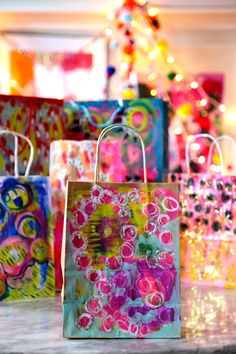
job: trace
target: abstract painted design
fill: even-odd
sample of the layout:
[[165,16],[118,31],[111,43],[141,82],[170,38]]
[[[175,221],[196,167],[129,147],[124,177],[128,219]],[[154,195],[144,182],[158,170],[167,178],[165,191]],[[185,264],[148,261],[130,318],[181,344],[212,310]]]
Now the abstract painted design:
[[180,223],[181,257],[181,276],[185,281],[192,282],[196,282],[202,284],[229,287],[236,287],[236,177],[207,174],[169,174],[169,182],[180,182],[180,202],[182,210]]
[[35,177],[19,178],[8,177],[0,179],[0,300],[4,301],[31,298],[53,296],[55,287],[54,282],[53,251],[50,233],[49,219],[50,213],[49,188],[48,178],[36,176]]
[[[1,128],[21,133],[29,138],[34,146],[35,154],[34,162],[31,171],[32,174],[37,175],[43,175],[47,176],[49,173],[49,157],[50,143],[51,141],[63,138],[65,134],[64,130],[63,113],[63,101],[43,98],[11,96],[0,95],[0,124]],[[10,174],[12,170],[11,162],[13,161],[14,157],[14,140],[4,137],[0,137],[0,175]],[[19,140],[20,144],[19,151],[19,165],[20,173],[23,174],[25,170],[25,164],[27,163],[29,155],[29,146],[23,141]]]
[[[56,289],[60,289],[62,285],[61,258],[61,248],[63,231],[65,200],[66,186],[67,180],[88,181],[94,180],[95,158],[97,143],[96,141],[77,141],[59,140],[51,143],[50,148],[50,173],[51,195],[53,218],[54,244],[55,260]],[[100,176],[101,180],[121,182],[122,180],[122,166],[120,150],[121,148],[121,141],[116,140],[114,141],[102,141],[100,148]]]
[[64,337],[92,338],[96,337],[115,338],[175,338],[180,336],[179,257],[179,213],[178,188],[176,184],[98,184],[69,182],[68,188],[67,220],[65,246],[65,280],[63,305],[64,309]]
[[[168,169],[168,132],[167,103],[160,99],[137,99],[135,100],[124,100],[124,106],[125,108],[121,110],[116,115],[115,112],[119,107],[118,101],[76,102],[65,102],[64,107],[66,127],[66,135],[67,139],[80,140],[97,139],[100,133],[105,126],[114,123],[120,123],[125,124],[137,131],[143,139],[146,148],[147,164],[147,176],[149,181],[163,181],[163,172]],[[123,171],[124,181],[136,181],[141,179],[143,175],[141,161],[141,149],[137,140],[134,136],[127,135],[124,143],[121,148]],[[113,136],[120,136],[120,133],[115,132]]]

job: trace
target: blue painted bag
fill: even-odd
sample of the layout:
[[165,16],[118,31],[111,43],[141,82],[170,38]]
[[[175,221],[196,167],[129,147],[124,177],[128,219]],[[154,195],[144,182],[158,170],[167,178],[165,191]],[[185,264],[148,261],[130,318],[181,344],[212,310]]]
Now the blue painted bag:
[[[124,124],[134,129],[141,136],[144,141],[147,159],[146,168],[147,166],[147,177],[149,182],[159,182],[163,181],[163,175],[168,169],[168,121],[167,110],[168,106],[166,102],[160,99],[137,99],[133,100],[124,100],[121,105],[116,101],[111,101],[65,102],[64,107],[64,121],[67,122],[65,130],[67,139],[80,140],[97,139],[102,129],[112,124],[119,123]],[[121,152],[123,165],[122,167],[123,181],[131,181],[139,180],[142,176],[142,163],[141,165],[142,153],[140,148],[136,142],[136,138],[132,135],[126,135],[126,145],[124,144]]]
[[[34,150],[31,141],[19,133],[7,131],[0,131],[0,135],[13,135],[15,140],[15,150],[14,154],[15,170],[15,176],[0,177],[0,301],[16,300],[21,299],[53,296],[55,291],[54,280],[53,251],[53,242],[50,230],[50,212],[49,181],[47,177],[39,176],[29,176],[30,168],[33,161]],[[18,171],[18,139],[29,144],[31,151],[30,156],[24,177],[20,177]]]

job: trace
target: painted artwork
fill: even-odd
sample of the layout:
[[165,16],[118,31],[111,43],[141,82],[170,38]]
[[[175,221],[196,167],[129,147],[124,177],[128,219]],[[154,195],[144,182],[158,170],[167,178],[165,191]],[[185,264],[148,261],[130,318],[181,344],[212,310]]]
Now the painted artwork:
[[69,182],[68,187],[67,222],[64,249],[65,272],[64,295],[63,306],[64,310],[63,329],[64,337],[81,338],[180,338],[180,304],[179,281],[179,213],[178,190],[177,184],[148,184],[134,183],[124,184],[107,183],[95,184],[83,182]]
[[[134,100],[127,100],[123,101],[124,107],[120,108],[118,101],[110,101],[69,102],[65,102],[64,108],[66,125],[66,135],[67,139],[80,140],[96,140],[104,127],[114,123],[120,123],[125,124],[137,131],[143,139],[146,148],[148,181],[162,181],[164,172],[168,170],[168,130],[167,103],[160,99],[136,99]],[[137,140],[134,136],[127,134],[126,138],[121,150],[123,170],[125,181],[134,181],[141,180],[142,175],[141,156],[141,148],[138,144]],[[120,133],[115,132],[114,136],[119,136]]]
[[[63,138],[65,134],[64,130],[63,113],[63,101],[43,98],[11,96],[0,95],[0,127],[2,128],[21,133],[29,138],[33,144],[35,153],[34,162],[30,172],[35,175],[43,175],[47,176],[49,173],[49,157],[50,143],[51,141]],[[14,140],[4,137],[0,137],[0,175],[10,174],[12,170],[12,162],[14,159]],[[29,148],[27,144],[19,139],[19,169],[21,174],[23,174],[29,155]]]
[[181,257],[181,278],[186,281],[200,284],[227,287],[236,287],[236,177],[208,174],[169,174],[169,182],[175,182],[180,184],[180,203],[182,209],[180,223]]
[[55,287],[54,282],[53,250],[52,238],[50,234],[50,227],[49,222],[50,212],[49,189],[49,183],[47,178],[38,176],[22,178],[7,177],[0,179],[0,194],[1,198],[0,205],[0,290],[0,300],[3,301],[43,297],[53,296]]
[[[50,173],[51,195],[53,219],[55,262],[56,288],[61,289],[62,283],[61,260],[61,249],[63,230],[66,187],[67,180],[86,181],[93,181],[94,177],[95,161],[97,142],[92,140],[86,141],[59,140],[51,143],[50,148]],[[121,140],[114,140],[112,141],[102,141],[100,148],[100,177],[102,181],[118,182],[122,182],[123,175],[122,171],[121,150]]]

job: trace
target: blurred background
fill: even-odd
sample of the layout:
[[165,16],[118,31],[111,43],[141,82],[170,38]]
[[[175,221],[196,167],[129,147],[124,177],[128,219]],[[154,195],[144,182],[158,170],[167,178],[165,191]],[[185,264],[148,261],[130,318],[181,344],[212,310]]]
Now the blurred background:
[[[236,0],[211,0],[207,1],[177,0],[153,0],[148,2],[141,0],[135,2],[127,1],[130,11],[124,8],[124,1],[92,0],[33,0],[0,0],[0,93],[53,98],[81,101],[112,98],[132,99],[136,97],[159,97],[169,100],[171,111],[170,141],[181,143],[180,138],[182,133],[210,132],[214,135],[226,133],[236,138]],[[226,156],[229,167],[233,158],[231,152],[233,148],[225,147],[230,152]],[[143,8],[139,11],[134,7],[138,4]],[[174,161],[171,170],[175,168]]]

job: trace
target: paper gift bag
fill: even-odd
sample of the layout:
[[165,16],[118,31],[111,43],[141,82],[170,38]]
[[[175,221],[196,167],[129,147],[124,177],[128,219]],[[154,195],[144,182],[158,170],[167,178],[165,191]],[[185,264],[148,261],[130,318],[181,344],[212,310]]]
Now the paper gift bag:
[[[53,251],[53,241],[50,232],[49,218],[50,214],[49,182],[47,177],[37,176],[29,176],[30,168],[32,164],[34,155],[33,146],[29,139],[18,133],[7,131],[0,131],[0,135],[13,135],[15,138],[15,150],[14,154],[15,166],[15,176],[0,177],[0,300],[4,301],[13,300],[53,296],[55,287],[54,282]],[[24,177],[19,177],[17,156],[18,152],[18,137],[30,145],[30,156]]]
[[[63,101],[45,98],[0,95],[0,125],[2,129],[18,132],[28,137],[31,141],[34,147],[35,155],[31,170],[31,173],[35,175],[43,175],[48,176],[49,172],[49,157],[50,143],[51,141],[61,139],[65,137],[65,131],[63,119]],[[9,154],[13,160],[13,145],[10,138],[6,140],[5,136],[0,138],[0,175],[10,175],[12,170],[11,162],[8,158]],[[29,156],[29,149],[28,144],[19,142],[19,157],[18,161],[20,174],[24,174],[25,165]]]
[[[222,175],[223,167],[223,159],[221,150],[217,140],[206,134],[199,134],[188,139],[186,147],[186,156],[188,172],[184,174],[169,174],[169,181],[180,183],[180,191],[181,217],[180,226],[181,248],[181,276],[184,281],[208,285],[231,287],[236,287],[236,177]],[[191,142],[200,137],[208,137],[213,141],[218,151],[221,163],[220,168],[221,172],[217,173],[213,173],[209,172],[196,174],[190,172],[189,150]]]
[[[95,179],[93,183],[69,181],[67,187],[67,200],[65,212],[65,221],[66,225],[64,239],[63,252],[64,286],[62,294],[63,302],[63,331],[64,337],[80,338],[175,338],[180,336],[180,304],[179,281],[179,217],[178,184],[147,183],[145,156],[145,151],[143,141],[133,130],[126,126],[116,124],[103,130],[98,140],[95,169]],[[105,134],[111,130],[120,127],[135,134],[141,142],[143,162],[144,183],[105,183],[99,182],[98,171],[100,143]]]
[[[168,169],[168,117],[167,113],[168,107],[166,102],[160,99],[136,99],[134,100],[125,100],[121,103],[117,101],[111,101],[65,102],[64,107],[66,126],[66,133],[67,139],[80,140],[97,139],[102,129],[112,124],[117,123],[125,124],[134,129],[140,134],[145,144],[147,160],[147,173],[148,181],[159,182],[163,181],[163,175]],[[126,137],[127,143],[127,147],[121,149],[123,169],[123,181],[134,181],[139,180],[142,176],[142,170],[141,159],[142,153],[140,148],[136,143],[136,138],[131,135]]]
[[[89,140],[87,141],[58,140],[52,142],[50,146],[50,176],[51,194],[53,221],[54,244],[55,264],[56,288],[61,289],[62,283],[61,260],[61,248],[63,229],[65,202],[66,183],[68,179],[80,181],[93,181],[94,177],[94,171],[96,147],[96,141]],[[121,143],[118,139],[113,141],[103,141],[101,145],[101,155],[103,156],[102,171],[102,180],[109,181],[113,181],[122,182],[122,166],[120,150],[121,150]],[[114,161],[114,156],[116,157]]]

